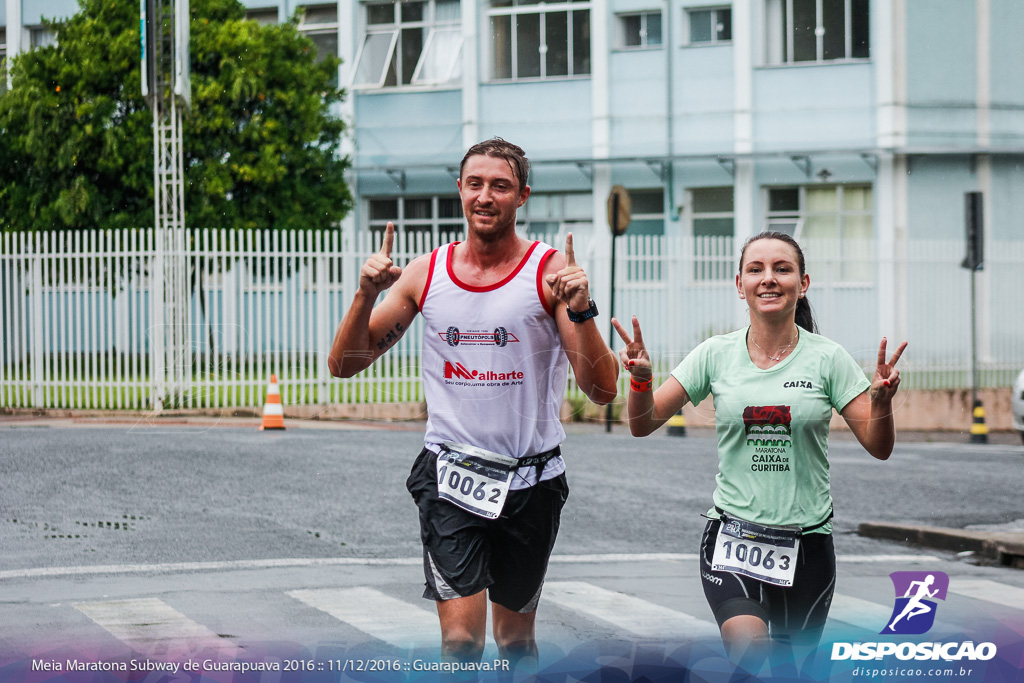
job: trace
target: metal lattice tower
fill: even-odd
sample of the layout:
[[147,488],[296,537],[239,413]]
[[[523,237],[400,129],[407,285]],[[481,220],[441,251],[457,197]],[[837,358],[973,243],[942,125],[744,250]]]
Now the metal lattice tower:
[[191,320],[184,214],[184,189],[182,135],[182,109],[188,107],[190,86],[188,71],[188,0],[145,0],[143,51],[144,55],[143,94],[147,96],[153,113],[154,151],[154,189],[156,248],[157,254],[153,277],[151,332],[150,337],[154,386],[154,410],[182,405],[191,380],[192,352],[189,336]]

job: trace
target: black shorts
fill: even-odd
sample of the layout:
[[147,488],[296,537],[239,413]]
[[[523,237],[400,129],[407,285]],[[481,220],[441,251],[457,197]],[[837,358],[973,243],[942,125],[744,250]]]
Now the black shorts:
[[729,618],[741,615],[754,615],[769,625],[770,634],[773,639],[789,642],[815,643],[820,639],[831,603],[835,586],[836,570],[834,546],[831,534],[808,533],[801,536],[793,586],[785,587],[764,583],[755,579],[728,572],[711,570],[711,561],[720,524],[720,520],[709,520],[704,531],[700,551],[700,564],[701,578],[706,598],[720,627]]
[[407,488],[418,506],[426,583],[423,597],[434,600],[446,600],[474,595],[487,588],[491,601],[513,611],[528,613],[536,610],[549,559],[558,532],[561,510],[568,496],[568,487],[564,473],[526,489],[510,491],[501,515],[497,519],[489,520],[470,513],[438,497],[437,485],[436,454],[425,447],[416,459],[407,482]]

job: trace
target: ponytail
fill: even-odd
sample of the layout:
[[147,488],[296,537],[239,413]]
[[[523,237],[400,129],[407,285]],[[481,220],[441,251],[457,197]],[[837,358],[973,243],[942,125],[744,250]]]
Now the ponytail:
[[813,315],[811,306],[806,296],[798,300],[795,313],[795,321],[797,325],[809,332],[817,334],[818,330]]

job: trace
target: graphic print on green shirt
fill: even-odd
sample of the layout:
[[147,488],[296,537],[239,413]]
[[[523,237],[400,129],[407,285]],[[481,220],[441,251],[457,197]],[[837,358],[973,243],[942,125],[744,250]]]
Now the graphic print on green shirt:
[[751,471],[790,471],[788,452],[787,448],[792,445],[791,414],[790,405],[776,405],[774,406],[747,406],[743,412],[744,426],[747,438],[746,446],[756,446],[752,460]]

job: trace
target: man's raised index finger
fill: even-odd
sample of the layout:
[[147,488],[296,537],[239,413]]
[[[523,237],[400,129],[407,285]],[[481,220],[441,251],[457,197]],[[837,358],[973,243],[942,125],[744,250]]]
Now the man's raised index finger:
[[390,259],[390,255],[394,242],[394,228],[393,223],[389,222],[386,227],[383,242],[379,253],[385,257]]
[[572,233],[568,233],[566,239],[565,253],[567,262],[567,266],[575,266],[576,264],[574,254]]

